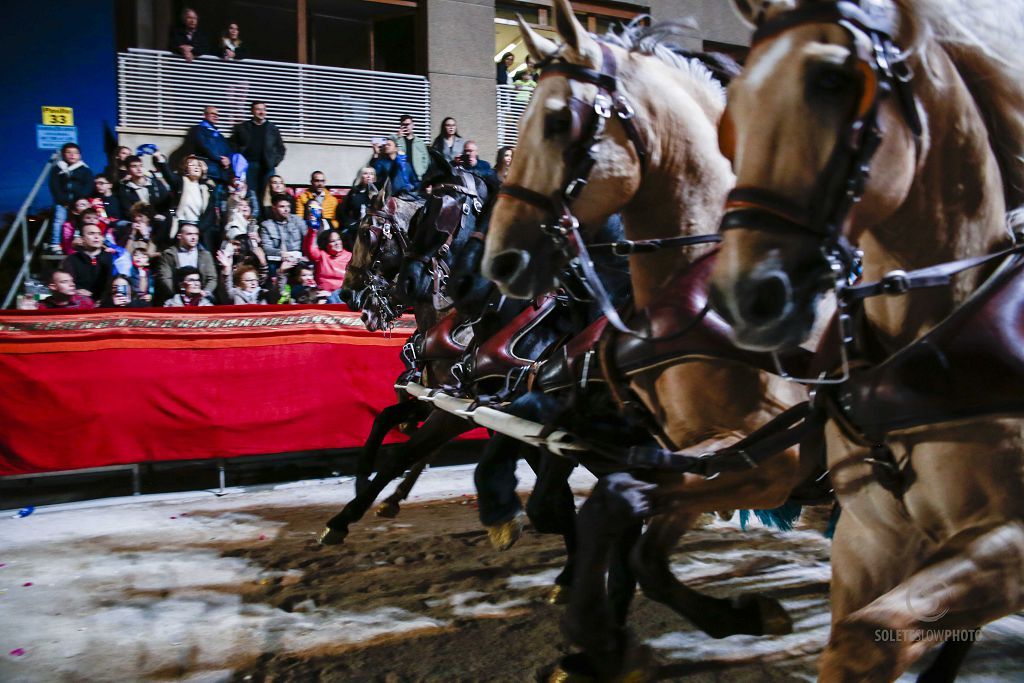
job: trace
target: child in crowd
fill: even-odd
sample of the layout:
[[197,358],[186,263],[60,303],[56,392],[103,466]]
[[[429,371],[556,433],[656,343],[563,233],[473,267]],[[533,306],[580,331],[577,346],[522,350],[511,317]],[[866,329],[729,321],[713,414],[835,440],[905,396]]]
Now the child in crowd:
[[119,219],[125,218],[119,199],[113,191],[112,181],[103,173],[94,177],[94,190],[91,196],[92,204],[108,224],[112,225]]
[[[76,239],[80,234],[82,217],[87,210],[95,212],[92,208],[90,200],[86,198],[79,198],[72,203],[66,215],[66,219],[61,227],[60,253],[68,254],[72,253],[76,244]],[[98,224],[98,214],[97,221],[93,224]]]
[[151,256],[146,246],[135,246],[131,252],[131,265],[127,273],[122,274],[127,276],[134,292],[138,298],[151,303],[154,290],[154,280],[151,274],[150,263]]
[[54,202],[50,243],[47,247],[48,251],[53,254],[70,253],[61,248],[63,224],[68,220],[68,210],[77,200],[87,197],[93,189],[93,173],[82,159],[80,147],[74,143],[66,143],[61,148],[61,158],[57,160],[50,172],[49,186]]

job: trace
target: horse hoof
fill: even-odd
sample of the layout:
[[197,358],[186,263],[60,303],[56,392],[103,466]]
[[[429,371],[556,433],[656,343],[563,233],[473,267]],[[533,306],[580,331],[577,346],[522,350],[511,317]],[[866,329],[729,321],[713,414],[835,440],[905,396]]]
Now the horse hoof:
[[344,530],[333,529],[329,527],[325,527],[319,535],[318,538],[318,543],[322,545],[338,545],[342,544],[347,536],[348,531]]
[[375,513],[379,517],[392,519],[397,517],[400,511],[400,507],[399,503],[392,501],[385,501],[378,506]]
[[582,653],[574,653],[563,657],[558,662],[543,679],[547,683],[591,683],[599,680],[597,673],[592,669]]
[[630,653],[623,667],[614,674],[602,673],[596,670],[584,653],[573,653],[562,658],[544,679],[549,683],[594,683],[598,681],[610,683],[645,683],[656,680],[657,671],[649,652],[646,648],[641,648]]
[[487,526],[486,528],[491,545],[495,550],[502,551],[506,550],[513,546],[520,537],[525,524],[524,519],[525,515],[520,511],[511,519],[492,526]]
[[554,605],[567,604],[569,601],[569,591],[567,586],[556,584],[550,590],[547,597],[547,603]]
[[740,600],[742,607],[756,613],[761,629],[757,635],[785,635],[793,633],[793,623],[791,617],[778,600],[762,595],[742,596]]

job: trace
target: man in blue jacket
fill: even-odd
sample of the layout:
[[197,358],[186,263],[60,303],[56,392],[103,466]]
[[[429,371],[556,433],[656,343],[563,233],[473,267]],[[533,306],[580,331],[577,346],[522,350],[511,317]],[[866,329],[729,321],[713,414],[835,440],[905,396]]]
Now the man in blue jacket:
[[208,165],[208,177],[220,186],[227,184],[233,176],[230,157],[232,150],[226,138],[217,126],[219,115],[217,107],[207,106],[204,110],[203,121],[189,129],[185,142],[186,150],[190,151],[203,160]]
[[390,188],[392,193],[398,193],[404,191],[411,193],[417,193],[419,188],[419,182],[416,174],[406,155],[401,153],[393,139],[387,138],[379,146],[374,144],[375,156],[370,165],[376,173],[378,185],[382,185],[385,180],[390,180]]

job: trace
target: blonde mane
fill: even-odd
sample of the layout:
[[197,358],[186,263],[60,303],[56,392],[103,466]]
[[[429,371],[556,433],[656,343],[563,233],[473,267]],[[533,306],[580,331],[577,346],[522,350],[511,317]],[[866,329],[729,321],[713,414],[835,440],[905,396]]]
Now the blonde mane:
[[608,44],[617,46],[631,52],[654,57],[669,66],[686,74],[716,102],[720,105],[724,104],[726,87],[707,66],[698,58],[686,56],[691,52],[684,47],[685,39],[694,35],[697,29],[696,23],[691,19],[660,22],[650,26],[646,26],[639,22],[645,17],[640,17],[627,24],[621,25],[618,31],[611,29],[603,36],[594,38]]
[[[950,58],[973,97],[986,123],[991,145],[1000,165],[1008,210],[1024,206],[1024,89],[1021,85],[1024,68],[1024,4],[997,0],[889,0],[901,17],[900,44],[910,58],[917,56],[924,76],[936,78],[928,63],[928,43],[934,41]],[[866,0],[877,4],[883,0]]]

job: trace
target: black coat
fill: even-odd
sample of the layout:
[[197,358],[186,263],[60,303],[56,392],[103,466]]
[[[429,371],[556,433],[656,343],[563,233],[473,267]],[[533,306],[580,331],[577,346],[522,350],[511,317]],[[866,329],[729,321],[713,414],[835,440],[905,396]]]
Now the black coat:
[[112,256],[103,250],[97,255],[93,264],[93,258],[81,251],[75,251],[63,260],[61,268],[73,276],[76,288],[90,291],[93,298],[99,300],[109,289],[113,274],[113,265]]
[[60,167],[55,164],[50,171],[49,182],[49,188],[55,202],[66,206],[81,198],[88,197],[93,190],[93,174],[90,168],[83,164],[69,173],[62,173]]
[[[257,127],[251,119],[238,123],[233,127],[231,142],[234,148],[250,162],[261,163],[265,169],[272,169],[279,165],[285,157],[286,149],[280,132],[276,125],[268,120],[262,125],[267,127],[265,133],[266,137],[263,149],[262,159],[252,159],[247,151]],[[250,188],[260,192],[264,188]]]
[[168,50],[180,55],[179,46],[184,45],[191,45],[193,49],[193,55],[197,57],[209,53],[208,41],[202,30],[198,28],[192,33],[191,40],[187,35],[187,29],[183,26],[175,26],[170,33]]
[[[166,213],[169,207],[170,194],[166,186],[154,176],[150,175],[150,184],[149,189],[150,199],[149,204],[156,213]],[[122,210],[125,214],[129,213],[133,205],[141,200],[138,193],[135,189],[128,186],[127,181],[123,181],[118,184],[117,191]]]

